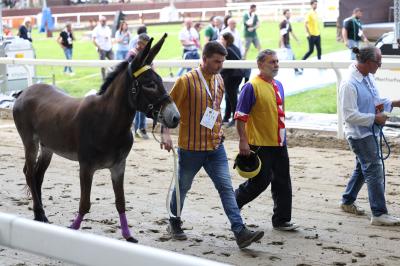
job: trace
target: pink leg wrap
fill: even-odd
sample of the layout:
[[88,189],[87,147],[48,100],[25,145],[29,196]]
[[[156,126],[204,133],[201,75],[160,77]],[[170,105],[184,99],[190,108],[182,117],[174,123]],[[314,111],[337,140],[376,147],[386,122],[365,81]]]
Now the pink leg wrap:
[[130,238],[131,236],[130,229],[129,231],[127,219],[125,213],[121,213],[119,214],[120,220],[121,229],[122,233],[122,236],[126,239]]
[[78,230],[79,229],[84,216],[85,215],[82,215],[78,213],[78,214],[75,219],[73,223],[71,224],[70,228],[76,230]]

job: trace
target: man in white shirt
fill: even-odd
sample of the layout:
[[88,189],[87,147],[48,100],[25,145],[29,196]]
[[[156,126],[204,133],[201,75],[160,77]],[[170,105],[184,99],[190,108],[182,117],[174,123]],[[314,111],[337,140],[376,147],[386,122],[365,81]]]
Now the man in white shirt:
[[379,155],[378,148],[378,141],[377,136],[379,132],[379,126],[383,126],[388,118],[385,112],[391,112],[394,107],[400,107],[400,100],[394,101],[384,98],[380,98],[376,85],[375,80],[373,76],[381,65],[382,54],[378,47],[372,46],[367,46],[362,48],[353,47],[353,51],[356,55],[357,62],[351,65],[349,69],[349,75],[342,82],[340,86],[340,105],[345,123],[345,134],[352,151],[356,156],[356,166],[348,182],[346,189],[342,196],[342,201],[340,206],[343,211],[357,215],[364,215],[364,210],[355,203],[358,193],[364,184],[367,184],[369,202],[372,214],[370,223],[373,225],[400,225],[400,219],[394,216],[388,214],[385,198],[385,186],[383,160]]
[[[105,60],[106,58],[110,60],[114,60],[114,54],[112,48],[112,41],[111,37],[112,33],[110,27],[106,25],[107,23],[106,17],[102,16],[101,16],[99,20],[99,24],[93,29],[92,34],[92,40],[98,51],[100,60]],[[103,80],[105,80],[105,68],[101,68],[101,72]]]
[[[180,31],[179,35],[179,39],[183,47],[183,56],[182,56],[184,60],[195,59],[200,59],[200,56],[197,50],[201,48],[199,39],[199,35],[196,29],[194,28],[193,27],[193,23],[191,19],[192,18],[188,18],[188,17],[184,19],[184,26],[182,30]],[[185,68],[181,68],[178,73],[177,76],[181,76],[184,72]],[[190,68],[186,68],[186,72],[191,70]]]
[[241,56],[243,56],[245,51],[244,47],[242,43],[240,34],[236,27],[237,24],[235,19],[234,18],[230,18],[227,22],[227,26],[223,31],[222,29],[221,35],[226,32],[230,32],[233,36],[234,38],[234,42],[233,44],[240,50],[241,54]]

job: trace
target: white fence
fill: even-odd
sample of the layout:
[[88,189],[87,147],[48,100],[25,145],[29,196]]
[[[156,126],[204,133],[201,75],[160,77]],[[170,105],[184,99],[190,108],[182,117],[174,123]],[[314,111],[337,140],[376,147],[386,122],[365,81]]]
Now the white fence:
[[[309,8],[309,1],[305,0],[281,0],[283,1],[254,2],[257,6],[257,13],[263,17],[268,13],[268,19],[276,20],[282,18],[282,10],[286,8],[291,9],[294,16],[303,17]],[[224,12],[225,15],[230,14],[237,16],[241,16],[243,12],[248,11],[251,3],[229,3],[224,7],[200,8],[184,8],[174,10],[180,15],[178,16],[181,20],[187,13],[201,13],[200,19],[203,21],[208,20],[211,15],[207,16],[207,13]],[[96,16],[100,17],[101,15],[108,16],[114,16],[116,11],[108,11],[106,12],[90,12],[68,13],[60,13],[52,14],[55,21],[55,25],[57,26],[59,20],[66,18],[74,18],[77,25],[81,25],[81,18],[90,16],[91,17]],[[147,14],[161,14],[164,9],[152,9],[150,10],[123,10],[123,13],[127,15],[138,15],[140,19]],[[3,21],[9,21],[14,17],[10,16],[11,17],[3,17]]]
[[[115,60],[62,60],[40,59],[29,59],[7,58],[0,58],[0,64],[27,65],[50,66],[64,66],[89,67],[110,67],[115,65],[121,61]],[[337,91],[338,91],[340,83],[342,79],[340,70],[348,68],[352,61],[333,61],[329,62],[321,61],[309,61],[297,60],[295,61],[280,61],[280,68],[306,68],[329,69],[333,69],[336,76]],[[154,65],[156,68],[185,67],[193,68],[199,65],[199,60],[155,60]],[[257,68],[256,60],[236,60],[232,61],[228,60],[224,62],[224,68]],[[337,114],[338,118],[337,131],[337,138],[344,138],[343,127],[343,121],[339,107],[340,107],[339,98],[337,93]],[[399,70],[400,68],[400,62],[394,61],[384,61],[380,69]],[[32,77],[30,77],[28,71],[28,84],[32,85]]]
[[29,252],[44,256],[50,257],[78,265],[99,266],[119,265],[120,266],[129,266],[133,265],[138,266],[160,265],[171,266],[201,266],[199,265],[222,266],[227,264],[224,264],[204,259],[132,243],[78,231],[49,224],[41,223],[0,212],[0,246],[4,246]]

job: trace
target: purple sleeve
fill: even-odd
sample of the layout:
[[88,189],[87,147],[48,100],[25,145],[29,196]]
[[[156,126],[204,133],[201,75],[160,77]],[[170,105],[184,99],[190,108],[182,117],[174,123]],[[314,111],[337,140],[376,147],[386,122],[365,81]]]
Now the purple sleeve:
[[248,116],[251,111],[253,105],[255,104],[256,100],[253,87],[251,83],[246,83],[242,88],[237,105],[235,115],[235,119],[240,119],[246,121],[247,121]]

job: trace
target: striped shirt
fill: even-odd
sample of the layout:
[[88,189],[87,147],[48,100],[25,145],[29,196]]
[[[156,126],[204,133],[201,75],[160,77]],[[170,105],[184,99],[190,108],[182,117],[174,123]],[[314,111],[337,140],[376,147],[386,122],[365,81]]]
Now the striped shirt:
[[[178,144],[181,149],[193,151],[206,151],[215,150],[220,145],[222,134],[222,119],[220,110],[220,106],[224,93],[224,86],[222,78],[220,74],[214,75],[208,75],[202,72],[204,78],[207,83],[211,97],[209,95],[197,71],[202,71],[198,68],[193,70],[178,78],[173,87],[170,94],[178,108],[181,116],[180,122]],[[199,125],[207,107],[211,108],[219,113],[213,128],[209,129],[201,125]],[[217,90],[215,90],[215,79],[217,82]]]
[[285,116],[284,109],[284,92],[282,84],[276,80],[268,81],[259,76],[256,76],[243,86],[241,92],[238,102],[235,114],[235,119],[240,120],[246,123],[245,129],[249,144],[257,146],[286,146]]

